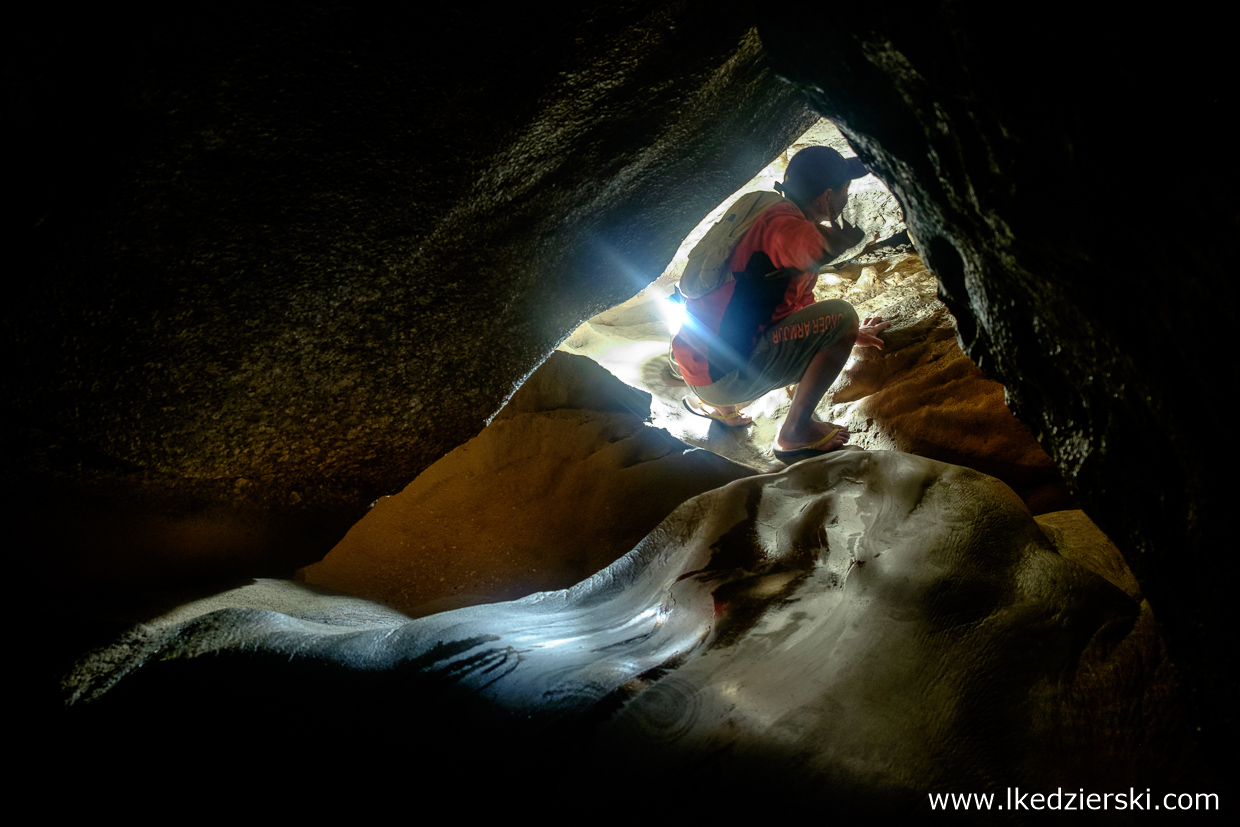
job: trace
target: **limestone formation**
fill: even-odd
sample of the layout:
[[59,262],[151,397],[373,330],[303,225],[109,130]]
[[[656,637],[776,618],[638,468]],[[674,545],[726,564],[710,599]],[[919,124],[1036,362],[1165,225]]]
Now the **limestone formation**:
[[[863,262],[827,268],[814,291],[817,299],[843,298],[853,304],[862,316],[881,316],[893,322],[884,334],[884,349],[859,348],[818,410],[819,418],[851,427],[850,445],[868,449],[900,450],[982,471],[1011,485],[1036,514],[1074,506],[1053,463],[1024,424],[1014,417],[1005,403],[1003,386],[986,377],[959,349],[951,316],[936,295],[937,282],[915,253],[869,252]],[[784,466],[773,457],[773,438],[791,400],[782,388],[744,408],[755,424],[741,432],[705,427],[685,415],[679,403],[687,388],[668,372],[666,353],[670,335],[663,315],[672,283],[667,275],[635,298],[585,322],[561,347],[599,359],[651,395],[655,422],[681,439],[761,471],[778,471]]]
[[[146,738],[170,711],[193,709],[190,732],[232,720],[290,719],[284,742],[369,749],[377,742],[433,745],[435,759],[418,770],[418,783],[438,789],[468,768],[489,792],[470,806],[489,810],[553,782],[560,805],[597,800],[598,785],[621,784],[648,805],[688,807],[687,789],[749,790],[728,807],[808,804],[842,815],[856,809],[913,819],[926,811],[929,791],[1001,793],[1006,786],[1052,790],[1066,779],[1093,791],[1182,782],[1186,768],[1171,673],[1148,611],[1112,545],[1083,516],[1052,516],[1040,527],[1008,487],[979,473],[896,452],[850,451],[800,464],[778,475],[748,477],[688,501],[624,558],[571,589],[411,620],[355,598],[323,596],[291,583],[261,582],[175,610],[83,660],[64,685],[79,724],[122,722],[131,737]],[[385,711],[381,730],[355,726],[339,734],[311,723],[353,719],[376,705]],[[373,778],[383,767],[369,760],[337,777]]]
[[[1224,245],[1237,221],[1230,27],[1219,24],[1217,4],[1178,3],[1170,14],[1089,16],[1078,2],[995,6],[978,0],[840,4],[807,13],[772,5],[613,3],[557,9],[510,4],[487,11],[444,6],[432,27],[417,10],[362,11],[342,4],[254,2],[229,15],[192,7],[19,11],[4,76],[14,179],[3,335],[4,490],[16,527],[12,546],[35,561],[37,574],[76,595],[161,569],[185,576],[287,569],[322,555],[370,503],[476,433],[574,325],[654,278],[688,228],[810,123],[797,92],[841,127],[853,149],[890,188],[955,320],[964,352],[1007,389],[1008,402],[1054,459],[1084,509],[1122,549],[1165,626],[1207,756],[1223,766],[1235,737],[1227,560],[1238,458],[1225,401],[1240,369],[1230,357],[1237,291]],[[229,677],[271,702],[316,669],[256,633],[254,624],[283,624],[300,641],[300,622],[258,609],[200,618],[185,640],[201,632],[264,640],[260,669],[233,668],[241,653],[139,669],[139,684],[167,688],[159,675],[212,673],[195,700],[203,706]],[[965,582],[940,589],[949,604],[992,605]],[[410,697],[403,685],[376,700],[397,708]],[[342,700],[369,711],[377,698],[362,691]],[[371,690],[393,675],[365,674]]]
[[849,264],[821,276],[817,299],[844,298],[854,305],[860,317],[879,316],[892,323],[883,334],[884,348],[856,348],[849,364],[830,391],[822,419],[850,427],[849,444],[866,449],[899,450],[977,470],[1001,479],[1015,490],[1035,514],[1072,507],[1072,501],[1054,464],[1025,425],[1008,411],[1003,387],[989,378],[958,348],[953,318],[936,296],[937,282],[915,253],[905,253],[866,264]]

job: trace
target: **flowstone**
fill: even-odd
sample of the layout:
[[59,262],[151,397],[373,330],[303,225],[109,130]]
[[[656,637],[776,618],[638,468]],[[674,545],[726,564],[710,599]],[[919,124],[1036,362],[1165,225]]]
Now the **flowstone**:
[[1044,531],[1006,485],[976,472],[897,452],[843,451],[774,474],[744,478],[686,502],[627,555],[571,589],[409,621],[358,599],[324,596],[293,584],[259,583],[154,621],[81,663],[66,685],[87,720],[123,720],[125,732],[165,726],[168,715],[204,726],[277,712],[294,721],[352,720],[362,708],[382,717],[382,732],[349,731],[348,737],[433,745],[441,768],[423,771],[423,781],[443,781],[464,761],[493,788],[556,780],[570,801],[600,777],[629,778],[636,794],[663,802],[682,800],[686,787],[774,784],[782,800],[811,798],[821,805],[911,813],[924,811],[927,791],[1000,791],[1005,784],[1051,789],[1064,778],[1097,790],[1175,779],[1180,771],[1170,670],[1143,602],[1057,551],[1088,545],[1085,561],[1115,552],[1091,525],[1062,519]]

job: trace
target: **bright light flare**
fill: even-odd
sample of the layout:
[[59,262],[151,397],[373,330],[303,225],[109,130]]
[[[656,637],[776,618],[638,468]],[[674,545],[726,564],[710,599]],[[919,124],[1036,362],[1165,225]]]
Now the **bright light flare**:
[[668,329],[670,336],[674,337],[679,333],[687,314],[686,303],[671,296],[659,302],[659,307]]

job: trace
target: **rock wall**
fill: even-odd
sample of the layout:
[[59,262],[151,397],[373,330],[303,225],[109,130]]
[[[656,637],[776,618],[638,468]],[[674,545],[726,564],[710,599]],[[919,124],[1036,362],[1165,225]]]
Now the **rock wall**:
[[853,304],[860,317],[879,316],[891,322],[883,334],[884,348],[858,348],[827,396],[829,407],[819,413],[821,418],[850,428],[849,444],[866,449],[897,450],[970,468],[997,478],[1013,488],[1035,514],[1077,507],[1053,462],[1023,423],[1008,410],[1003,386],[989,378],[959,349],[953,319],[936,295],[937,281],[915,253],[908,252],[871,262],[847,264],[824,276],[815,292],[817,299],[843,298]]
[[[1,382],[8,451],[6,487],[25,519],[25,545],[98,558],[97,537],[124,535],[137,572],[175,556],[183,568],[258,557],[279,565],[320,557],[377,496],[397,490],[446,452],[476,434],[523,380],[580,320],[627,297],[660,273],[686,231],[814,120],[795,91],[766,68],[752,22],[702,3],[594,4],[567,11],[507,6],[489,10],[481,24],[474,9],[440,9],[432,26],[414,10],[359,11],[348,4],[258,3],[232,14],[95,12],[54,20],[35,12],[6,79],[19,156],[31,172],[14,198],[22,217],[9,227],[19,287],[5,304],[3,331],[11,360]],[[79,502],[78,519],[46,504]],[[202,523],[219,529],[203,544]]]
[[[909,5],[850,4],[816,14],[760,9],[760,46],[745,15],[709,3],[596,5],[564,13],[502,6],[480,24],[473,9],[445,9],[433,28],[400,12],[361,12],[345,6],[253,3],[227,16],[176,8],[157,15],[104,8],[64,18],[53,8],[13,21],[22,41],[6,54],[5,83],[15,156],[26,171],[11,199],[23,214],[5,228],[18,279],[4,310],[5,495],[19,526],[15,546],[37,557],[69,545],[74,572],[115,554],[134,554],[134,572],[174,554],[249,560],[256,554],[322,553],[367,504],[475,433],[572,325],[654,277],[689,227],[809,123],[800,102],[765,66],[764,55],[842,129],[862,158],[890,185],[958,323],[964,350],[1007,387],[1013,407],[1050,451],[1086,510],[1126,553],[1168,629],[1193,694],[1194,723],[1217,748],[1231,725],[1223,570],[1236,460],[1221,402],[1238,369],[1226,359],[1237,292],[1211,234],[1240,227],[1231,194],[1238,179],[1229,129],[1230,48],[1213,6],[1189,2],[1170,16],[1124,15],[1086,21],[1079,4],[1052,3],[1000,11],[977,0]],[[1178,147],[1148,135],[1153,120],[1173,131]]]
[[1228,522],[1236,487],[1228,481],[1238,458],[1218,389],[1235,385],[1238,367],[1227,357],[1237,294],[1227,261],[1192,228],[1240,225],[1232,193],[1239,177],[1227,123],[1229,46],[1209,4],[1190,2],[1171,15],[1094,15],[1074,3],[1041,3],[1003,11],[983,2],[938,2],[901,7],[856,3],[817,17],[772,10],[759,28],[768,54],[779,71],[805,92],[818,112],[835,120],[864,161],[889,184],[958,324],[962,347],[988,374],[1006,386],[1010,405],[1052,455],[1084,509],[1121,546],[1163,617],[1194,687],[1197,722],[1220,755],[1235,721],[1219,654],[1228,651],[1222,550],[1230,545]]

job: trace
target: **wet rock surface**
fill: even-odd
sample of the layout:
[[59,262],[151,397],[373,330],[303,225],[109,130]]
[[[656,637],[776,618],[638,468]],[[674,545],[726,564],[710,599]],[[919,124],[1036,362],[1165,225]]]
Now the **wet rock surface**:
[[[896,452],[846,451],[772,475],[747,478],[688,501],[624,558],[571,589],[411,620],[371,602],[316,593],[306,586],[267,580],[178,608],[81,661],[64,686],[83,732],[121,723],[134,737],[149,738],[166,712],[193,708],[190,730],[274,715],[309,724],[355,717],[362,708],[385,708],[383,730],[349,733],[353,750],[393,738],[435,745],[436,763],[420,772],[421,783],[443,783],[464,761],[496,791],[554,778],[563,803],[589,800],[601,778],[641,777],[633,782],[640,800],[685,807],[686,788],[778,788],[781,802],[912,815],[925,811],[927,790],[999,791],[1006,785],[1053,786],[1063,780],[1100,789],[1176,781],[1185,770],[1169,668],[1144,604],[1116,551],[1085,518],[1068,513],[1034,520],[1007,486],[975,472]],[[331,728],[291,726],[285,743],[336,744]]]
[[[2,323],[12,361],[4,375],[5,499],[19,525],[14,544],[44,573],[90,582],[133,553],[135,575],[179,555],[237,562],[232,572],[253,572],[256,556],[283,569],[322,555],[371,501],[470,436],[574,323],[624,296],[663,265],[683,230],[798,131],[800,108],[764,68],[744,15],[720,15],[716,4],[596,7],[567,15],[506,8],[479,25],[472,10],[449,10],[429,40],[400,16],[358,16],[351,8],[252,4],[236,15],[167,14],[43,10],[7,56],[15,154],[28,169],[12,200],[25,215],[9,229],[19,276]],[[1219,390],[1237,383],[1229,345],[1236,295],[1228,258],[1188,228],[1237,227],[1226,26],[1203,26],[1218,10],[1190,2],[1174,15],[1083,21],[1077,5],[1051,3],[999,15],[975,1],[890,9],[877,5],[834,6],[828,19],[762,8],[762,51],[823,113],[837,120],[864,161],[890,185],[958,323],[963,349],[1009,389],[1011,404],[1050,452],[1087,510],[1123,548],[1169,630],[1198,730],[1213,757],[1230,756],[1235,727],[1223,549],[1230,548],[1236,457]],[[280,655],[240,668],[221,656],[216,678],[129,706],[110,743],[134,743],[127,721],[186,721],[221,702],[244,715],[243,687],[274,713],[306,702],[297,678],[320,669]],[[353,709],[409,703],[406,685],[383,695],[384,673],[366,672]],[[211,627],[240,641],[277,615],[255,608]],[[1155,122],[1176,142],[1133,140],[1132,127]],[[172,660],[157,669],[189,675],[211,667]],[[728,435],[702,433],[704,443],[740,445]],[[1146,56],[1173,52],[1154,72]],[[140,742],[169,747],[166,734]]]

